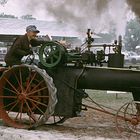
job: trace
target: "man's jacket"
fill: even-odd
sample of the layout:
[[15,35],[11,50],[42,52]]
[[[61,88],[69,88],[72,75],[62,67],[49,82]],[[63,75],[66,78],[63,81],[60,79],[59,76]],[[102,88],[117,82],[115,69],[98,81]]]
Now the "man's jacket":
[[35,40],[33,40],[29,41],[27,36],[25,33],[25,35],[17,37],[13,43],[13,44],[10,48],[5,57],[5,61],[7,65],[8,66],[17,65],[21,64],[21,61],[22,57],[28,55],[32,53],[30,45],[31,46],[36,46],[40,45],[39,42],[38,42]]

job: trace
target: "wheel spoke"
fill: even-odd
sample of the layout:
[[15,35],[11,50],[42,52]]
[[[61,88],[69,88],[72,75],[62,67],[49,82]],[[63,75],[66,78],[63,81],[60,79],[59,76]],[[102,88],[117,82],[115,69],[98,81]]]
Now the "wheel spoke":
[[4,77],[4,78],[7,82],[16,92],[15,92],[17,95],[20,94],[18,90],[10,83],[8,79]]
[[42,95],[38,96],[39,95],[35,96],[30,96],[28,97],[35,98],[39,98],[37,97],[42,98],[48,98],[50,96],[40,96]]
[[[45,81],[43,80],[40,82],[35,86],[33,88],[31,91],[32,92],[33,91],[38,87]],[[37,82],[38,82],[38,81],[37,80]]]
[[23,106],[23,102],[22,100],[21,105],[19,109],[19,112],[17,114],[15,118],[15,120],[19,118],[18,117],[20,114],[20,119],[21,121],[21,117],[22,113],[21,113]]
[[2,108],[6,108],[16,103],[17,101],[17,100],[13,102],[8,104],[9,105],[7,105]]
[[20,113],[21,112],[17,112],[17,114],[15,118],[16,121],[18,117]]
[[14,99],[18,97],[14,96],[0,96],[0,98],[14,98]]
[[26,90],[25,91],[26,93],[31,84],[37,73],[38,72],[35,72],[28,85],[27,86]]
[[[26,81],[26,86],[25,84],[26,88],[27,89],[30,82],[31,76],[31,70],[29,73],[28,79]],[[30,87],[30,86],[29,85],[29,87]]]
[[28,96],[33,94],[37,92],[39,92],[43,90],[47,89],[47,87],[44,87],[39,89],[29,93]]
[[60,51],[58,49],[57,51],[57,46],[54,51],[54,54],[56,54]]
[[44,113],[35,103],[30,101],[43,115]]
[[[32,121],[30,116],[28,115],[29,119],[29,122],[31,128],[31,125]],[[30,113],[29,110],[27,110],[27,114],[31,114]]]
[[19,80],[18,79],[18,78],[14,71],[13,72],[14,74],[19,86],[20,86],[21,90],[22,91],[23,91],[22,86]]
[[30,107],[27,101],[25,99],[25,102],[29,111],[29,114],[28,114],[31,119],[35,122],[36,122],[35,116]]
[[4,89],[16,94],[16,92],[8,88],[4,87]]
[[23,85],[22,87],[23,84],[21,71],[21,67],[19,70],[20,76],[20,80],[21,90],[23,93]]
[[18,100],[13,107],[9,110],[8,109],[8,113],[14,109],[17,105],[19,102]]
[[57,58],[60,57],[54,54],[53,56],[55,59],[59,59]]
[[21,103],[20,114],[20,121],[22,118],[22,114],[23,106],[23,102]]
[[27,101],[25,100],[26,105],[28,109],[30,112],[31,113],[33,113]]
[[45,104],[37,101],[33,99],[27,97],[27,99],[31,101],[41,105],[47,107],[49,106]]

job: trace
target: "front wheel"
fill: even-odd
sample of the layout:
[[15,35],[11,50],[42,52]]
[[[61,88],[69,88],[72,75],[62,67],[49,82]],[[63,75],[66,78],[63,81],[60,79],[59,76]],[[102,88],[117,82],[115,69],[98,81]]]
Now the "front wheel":
[[29,128],[36,127],[45,123],[48,119],[54,112],[55,106],[57,102],[56,89],[53,83],[53,81],[51,77],[43,70],[35,66],[25,65],[21,65],[17,66],[14,66],[4,72],[0,80],[0,112],[2,120],[9,126],[17,128]]

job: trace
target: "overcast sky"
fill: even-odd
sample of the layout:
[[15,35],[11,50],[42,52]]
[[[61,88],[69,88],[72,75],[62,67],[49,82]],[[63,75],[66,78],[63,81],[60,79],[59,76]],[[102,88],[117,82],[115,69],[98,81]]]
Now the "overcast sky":
[[[4,13],[3,12],[7,14],[11,14],[19,17],[23,15],[30,14],[34,16],[36,18],[40,20],[53,20],[55,19],[51,16],[49,16],[49,14],[45,11],[44,13],[44,7],[42,7],[38,5],[34,5],[35,8],[36,6],[36,10],[32,11],[32,9],[28,8],[29,6],[28,7],[29,0],[8,0],[8,2],[4,5],[0,5],[0,13]],[[39,2],[46,1],[44,0],[39,0]]]

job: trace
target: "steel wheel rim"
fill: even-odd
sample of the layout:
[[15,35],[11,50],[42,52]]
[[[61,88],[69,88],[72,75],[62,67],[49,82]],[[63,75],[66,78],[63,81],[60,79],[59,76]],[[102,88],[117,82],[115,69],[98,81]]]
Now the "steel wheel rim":
[[131,105],[137,103],[136,101],[132,101],[132,102],[125,103],[117,112],[115,119],[116,124],[116,128],[118,133],[122,138],[126,138],[126,136],[129,138],[133,137],[134,134],[135,136],[136,134],[137,138],[140,133],[140,132],[135,130],[137,129],[132,127],[133,126],[139,125],[139,121],[137,121],[135,117],[136,117],[136,114],[133,112],[132,114],[131,109]]
[[140,106],[140,102],[136,101],[133,101],[129,103],[125,110],[124,114],[124,118],[128,118],[132,121],[127,121],[127,119],[125,119],[125,122],[128,129],[134,133],[139,134],[140,134],[140,113],[138,116],[137,113],[136,104],[139,104]]
[[[10,126],[17,128],[30,128],[37,125],[37,123],[41,123],[40,122],[44,116],[48,107],[50,99],[48,88],[49,87],[44,87],[45,84],[42,78],[42,81],[37,81],[39,80],[34,78],[37,77],[38,77],[38,73],[33,71],[33,74],[31,71],[29,77],[26,81],[26,85],[25,83],[21,83],[22,80],[21,79],[22,75],[20,70],[19,73],[19,77],[15,75],[15,80],[17,80],[18,87],[17,87],[11,83],[8,79],[11,73],[11,70],[10,70],[6,72],[5,73],[1,79],[2,82],[3,80],[3,84],[0,85],[2,87],[7,83],[12,88],[8,89],[9,88],[3,89],[1,87],[1,92],[2,94],[4,90],[8,90],[10,92],[11,96],[3,95],[0,96],[1,103],[0,104],[0,111],[2,115],[1,116],[4,122]],[[10,98],[10,102],[8,104],[4,103],[9,100]],[[46,103],[42,102],[45,98]],[[15,113],[17,107],[18,111]],[[14,115],[14,117],[12,116],[10,115]],[[7,76],[4,75],[8,74],[7,75]],[[24,119],[23,117],[24,115]]]

